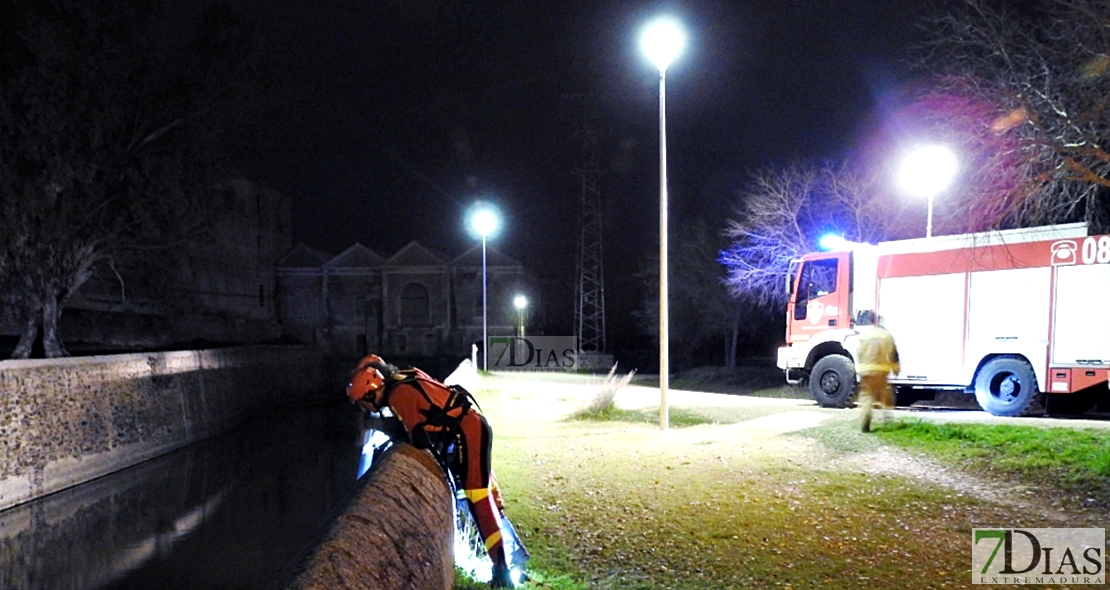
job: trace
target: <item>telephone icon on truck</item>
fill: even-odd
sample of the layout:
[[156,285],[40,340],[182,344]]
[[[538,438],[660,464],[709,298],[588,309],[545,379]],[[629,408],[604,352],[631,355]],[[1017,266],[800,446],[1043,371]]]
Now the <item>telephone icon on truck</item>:
[[1058,266],[1073,265],[1077,262],[1076,258],[1077,246],[1076,242],[1069,240],[1063,240],[1055,242],[1051,246],[1051,266]]

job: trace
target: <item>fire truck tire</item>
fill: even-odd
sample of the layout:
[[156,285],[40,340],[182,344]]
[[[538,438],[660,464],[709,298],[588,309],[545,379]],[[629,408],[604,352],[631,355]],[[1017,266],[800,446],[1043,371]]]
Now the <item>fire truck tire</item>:
[[992,415],[1009,417],[1021,415],[1038,394],[1036,377],[1032,367],[1023,359],[1011,357],[997,357],[987,362],[982,368],[976,378],[975,385],[976,400],[983,409]]
[[809,387],[812,395],[820,406],[825,407],[843,408],[847,407],[855,390],[856,381],[853,362],[847,357],[839,354],[831,354],[818,360],[810,372]]

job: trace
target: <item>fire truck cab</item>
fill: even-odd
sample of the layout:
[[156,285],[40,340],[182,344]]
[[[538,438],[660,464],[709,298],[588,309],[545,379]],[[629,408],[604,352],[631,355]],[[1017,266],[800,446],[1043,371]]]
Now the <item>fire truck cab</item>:
[[849,244],[831,251],[807,254],[793,263],[788,279],[786,345],[779,349],[778,364],[791,384],[807,381],[812,395],[822,407],[847,407],[856,388],[855,358],[862,327],[855,324],[860,311],[873,311],[877,321],[893,334],[900,352],[902,372],[890,379],[902,403],[927,398],[939,389],[973,393],[982,408],[994,415],[1018,416],[1043,392],[1046,409],[1055,412],[1085,411],[1094,402],[1106,403],[1108,370],[1110,366],[1110,310],[1102,304],[1110,290],[1110,236],[1088,236],[1085,224],[1064,225],[886,242],[877,245]]

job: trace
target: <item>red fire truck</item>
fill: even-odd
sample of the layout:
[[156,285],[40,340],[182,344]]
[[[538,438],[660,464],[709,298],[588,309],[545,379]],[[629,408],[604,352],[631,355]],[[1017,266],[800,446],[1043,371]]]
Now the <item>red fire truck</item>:
[[854,324],[859,312],[872,310],[878,322],[894,335],[901,357],[901,373],[891,380],[901,404],[931,397],[939,390],[954,390],[974,394],[981,407],[995,416],[1015,416],[1024,412],[1040,391],[1049,412],[1080,412],[1108,399],[1107,381],[1110,364],[1110,236],[1089,236],[1085,224],[1064,225],[886,242],[875,245],[846,243],[834,250],[808,254],[793,263],[788,281],[786,345],[779,349],[778,364],[792,385],[808,380],[812,395],[822,407],[846,407],[856,388],[854,361],[860,333]]

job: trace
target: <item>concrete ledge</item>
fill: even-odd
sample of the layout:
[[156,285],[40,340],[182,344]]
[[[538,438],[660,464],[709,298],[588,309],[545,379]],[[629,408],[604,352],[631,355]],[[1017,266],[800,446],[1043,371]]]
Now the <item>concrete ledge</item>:
[[431,454],[406,444],[400,444],[382,458],[343,515],[336,520],[315,553],[311,556],[288,590],[381,589],[450,590],[454,581],[453,546],[453,525],[454,503],[448,485]]
[[328,402],[324,383],[322,350],[310,346],[250,346],[224,349],[50,359],[0,360],[0,511],[145,461],[238,425],[256,408],[267,406],[311,405]]

